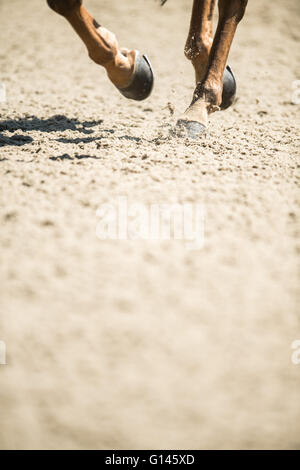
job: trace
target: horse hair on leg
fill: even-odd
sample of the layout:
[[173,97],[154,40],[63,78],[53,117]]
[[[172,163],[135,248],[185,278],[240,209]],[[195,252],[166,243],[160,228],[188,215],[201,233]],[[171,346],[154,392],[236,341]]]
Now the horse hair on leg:
[[222,99],[222,80],[228,57],[237,27],[244,15],[248,0],[219,0],[219,18],[218,25],[211,51],[209,60],[208,69],[204,80],[195,91],[194,99],[196,99],[204,97],[209,100],[213,108],[220,106]]
[[222,102],[223,80],[223,76],[232,42],[238,25],[244,15],[248,0],[219,0],[219,16],[218,25],[211,50],[207,70],[203,79],[198,83],[194,92],[192,103],[178,122],[178,127],[185,127],[189,132],[195,136],[203,132],[207,126],[208,120],[208,116],[215,111],[219,110]]
[[213,16],[216,0],[194,0],[189,31],[185,47],[185,55],[193,64],[195,71],[196,84],[202,80],[206,72],[208,64],[210,52],[213,41]]
[[50,8],[60,15],[65,16],[69,14],[74,8],[79,7],[82,5],[82,0],[47,0],[47,2]]
[[90,57],[93,61],[105,68],[110,79],[118,88],[125,88],[130,83],[134,70],[136,51],[125,49],[120,49],[115,35],[105,28],[100,26],[88,12],[84,7],[82,0],[47,0],[49,7],[56,12],[66,18],[82,40],[86,46]]

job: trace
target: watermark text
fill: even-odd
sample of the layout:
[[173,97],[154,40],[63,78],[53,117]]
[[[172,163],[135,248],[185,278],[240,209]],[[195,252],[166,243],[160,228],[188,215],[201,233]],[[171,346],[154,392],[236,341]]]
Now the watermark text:
[[186,203],[182,204],[176,203],[151,204],[135,203],[129,203],[126,196],[120,196],[117,200],[110,203],[102,204],[97,210],[96,215],[100,219],[97,225],[96,232],[97,237],[101,240],[135,240],[162,241],[171,240],[184,242],[186,248],[197,250],[202,248],[204,243],[204,208],[202,204],[198,204]]
[[6,346],[5,342],[0,340],[0,365],[6,365]]
[[291,346],[292,349],[294,350],[291,357],[291,360],[294,365],[300,365],[300,339],[293,341],[293,342]]
[[295,80],[292,84],[292,88],[293,90],[291,102],[295,105],[299,105],[300,103],[300,80]]

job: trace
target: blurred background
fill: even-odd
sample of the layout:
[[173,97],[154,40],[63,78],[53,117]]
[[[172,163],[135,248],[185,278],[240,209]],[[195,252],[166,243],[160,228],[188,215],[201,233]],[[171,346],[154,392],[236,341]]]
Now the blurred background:
[[[85,48],[65,20],[49,9],[45,1],[0,0],[0,80],[6,89],[6,101],[0,103],[0,340],[6,343],[6,365],[0,365],[0,448],[5,449],[201,449],[300,448],[300,365],[292,364],[292,342],[300,338],[299,305],[299,104],[297,90],[299,75],[299,0],[250,1],[245,18],[239,26],[229,59],[238,79],[238,100],[230,110],[212,116],[208,135],[196,143],[169,137],[169,130],[190,102],[194,87],[194,72],[183,53],[192,7],[192,0],[169,0],[162,9],[156,1],[86,0],[86,6],[100,24],[115,32],[121,45],[148,53],[156,72],[156,88],[147,102],[127,102],[108,81],[104,71],[89,60]],[[120,196],[126,196],[130,202],[203,204],[205,208],[205,242],[202,250],[192,252],[179,242],[100,241],[96,236],[96,209],[102,204],[116,200]]]

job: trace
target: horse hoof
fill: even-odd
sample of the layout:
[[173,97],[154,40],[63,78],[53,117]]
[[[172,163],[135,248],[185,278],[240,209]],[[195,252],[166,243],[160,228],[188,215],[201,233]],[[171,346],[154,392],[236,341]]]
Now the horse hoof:
[[140,101],[144,100],[149,97],[152,91],[154,83],[154,73],[150,61],[146,55],[141,55],[137,50],[134,72],[130,84],[125,88],[118,88],[122,95],[127,98],[133,100]]
[[204,125],[199,122],[195,121],[190,121],[182,119],[177,120],[176,129],[176,134],[179,136],[184,136],[188,137],[192,139],[196,139],[198,138],[205,133],[206,129]]
[[223,89],[222,100],[221,107],[220,105],[221,110],[225,110],[230,107],[233,103],[236,95],[237,86],[236,84],[236,80],[233,72],[230,66],[228,65],[227,64],[223,77]]

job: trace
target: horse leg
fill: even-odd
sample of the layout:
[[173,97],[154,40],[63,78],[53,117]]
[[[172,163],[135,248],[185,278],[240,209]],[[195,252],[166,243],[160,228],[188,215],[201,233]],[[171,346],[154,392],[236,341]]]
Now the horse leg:
[[95,62],[105,68],[109,78],[116,87],[122,92],[128,92],[126,96],[133,99],[144,99],[150,94],[153,82],[153,76],[151,67],[149,62],[145,60],[145,56],[137,58],[137,50],[120,49],[115,34],[98,24],[96,20],[92,17],[82,4],[84,0],[47,0],[48,5],[56,12],[66,18],[82,40],[86,46],[90,57]]
[[187,58],[192,62],[195,72],[196,84],[200,82],[203,79],[207,69],[210,53],[213,41],[213,16],[216,0],[194,0],[193,5],[190,27],[184,51]]
[[219,0],[219,18],[217,30],[215,35],[210,53],[207,70],[202,80],[197,84],[191,104],[177,124],[180,128],[184,127],[191,136],[195,137],[204,131],[208,122],[208,116],[213,112],[219,110],[222,102],[223,81],[223,77],[231,45],[238,25],[244,15],[248,0]]

